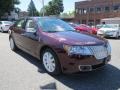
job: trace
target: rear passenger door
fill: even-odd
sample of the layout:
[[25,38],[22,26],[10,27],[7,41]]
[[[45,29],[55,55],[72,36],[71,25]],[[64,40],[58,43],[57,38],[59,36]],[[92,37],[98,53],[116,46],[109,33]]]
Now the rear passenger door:
[[22,36],[23,33],[24,35],[25,31],[24,27],[25,21],[24,19],[17,21],[12,29],[12,35],[15,41],[15,42],[19,48],[23,49],[24,47],[24,43],[23,39],[24,39]]

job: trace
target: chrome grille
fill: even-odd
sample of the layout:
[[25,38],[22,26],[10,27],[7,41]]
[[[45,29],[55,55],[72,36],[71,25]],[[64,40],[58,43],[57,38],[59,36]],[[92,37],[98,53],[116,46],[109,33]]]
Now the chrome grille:
[[91,52],[95,57],[97,59],[102,59],[107,57],[108,56],[108,52],[106,47],[104,46],[90,46],[89,48]]

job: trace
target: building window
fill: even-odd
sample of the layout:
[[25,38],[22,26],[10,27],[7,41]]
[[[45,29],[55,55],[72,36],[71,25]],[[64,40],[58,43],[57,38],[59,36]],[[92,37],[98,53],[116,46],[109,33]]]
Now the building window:
[[76,9],[76,13],[78,13],[78,9]]
[[110,11],[110,7],[108,6],[105,7],[105,12],[109,12]]
[[87,12],[87,10],[85,9],[83,9],[83,14],[86,14]]
[[98,7],[96,8],[96,12],[98,12],[98,13],[102,11],[102,8]]
[[86,24],[86,20],[82,20],[82,24]]
[[89,12],[92,13],[94,12],[94,8],[89,8]]
[[85,9],[80,9],[79,12],[79,14],[86,14],[87,12],[87,10]]
[[113,5],[113,10],[116,10],[114,11],[119,10],[120,6],[119,5],[115,5],[114,7]]
[[95,23],[95,25],[100,24],[100,19],[97,19]]
[[79,13],[80,14],[82,14],[82,10],[80,8]]

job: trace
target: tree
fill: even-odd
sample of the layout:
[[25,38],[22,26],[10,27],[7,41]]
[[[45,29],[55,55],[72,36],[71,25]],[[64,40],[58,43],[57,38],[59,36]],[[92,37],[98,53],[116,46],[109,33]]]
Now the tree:
[[53,0],[57,3],[58,7],[58,11],[60,12],[58,12],[59,14],[64,11],[63,2],[63,0]]
[[[48,5],[47,4],[44,8],[44,11],[45,15],[49,15],[47,16],[52,15],[60,15],[60,13],[64,11],[63,2],[63,0],[53,0],[49,2]],[[41,10],[43,13],[43,8]]]
[[28,10],[29,16],[39,16],[39,13],[36,8],[34,4],[33,0],[31,0],[30,5],[29,3]]
[[74,17],[75,13],[75,11],[71,11],[73,12],[63,13],[61,14],[60,17],[65,18],[69,18]]
[[18,1],[20,0],[6,0],[8,1],[4,0],[0,0],[0,19],[1,17],[2,16],[6,13],[8,13],[9,15],[10,11],[11,11],[16,7],[13,5],[21,3]]

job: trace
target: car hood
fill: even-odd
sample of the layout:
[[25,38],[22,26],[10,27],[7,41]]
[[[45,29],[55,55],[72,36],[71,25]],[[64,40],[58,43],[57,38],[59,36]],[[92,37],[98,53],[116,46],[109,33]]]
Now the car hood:
[[111,28],[101,28],[98,30],[106,32],[109,31],[117,31],[119,29],[115,28],[117,29]]
[[85,34],[76,32],[69,31],[71,32],[60,32],[52,33],[51,35],[51,32],[49,36],[57,40],[62,43],[70,45],[100,45],[105,44],[105,42],[106,40],[102,38],[92,35]]

